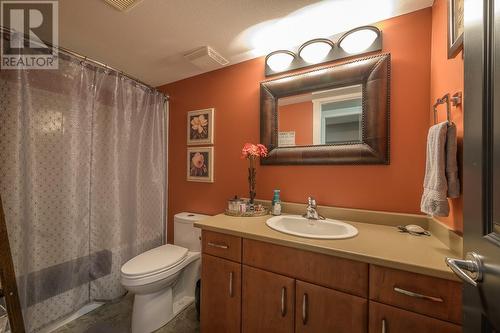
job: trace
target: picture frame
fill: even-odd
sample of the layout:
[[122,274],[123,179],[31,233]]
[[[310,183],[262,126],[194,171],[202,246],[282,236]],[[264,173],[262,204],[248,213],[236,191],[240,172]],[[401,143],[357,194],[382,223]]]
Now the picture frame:
[[463,49],[463,42],[464,20],[464,0],[448,0],[448,16],[447,37],[447,41],[448,59],[455,58],[458,53]]
[[187,114],[187,145],[214,144],[214,117],[215,109],[213,108],[190,111]]
[[187,181],[197,182],[214,183],[214,147],[187,147]]

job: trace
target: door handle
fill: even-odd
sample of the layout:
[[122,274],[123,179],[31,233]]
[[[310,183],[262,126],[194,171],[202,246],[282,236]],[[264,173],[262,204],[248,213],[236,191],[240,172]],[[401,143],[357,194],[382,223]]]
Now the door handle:
[[418,298],[430,301],[443,303],[443,299],[442,298],[425,295],[407,290],[401,288],[395,287],[393,289],[394,291],[407,296]]
[[282,287],[281,292],[281,315],[283,318],[286,314],[286,287]]
[[308,297],[307,293],[305,293],[303,294],[302,307],[302,321],[303,325],[305,325],[307,324],[308,316],[307,314],[308,310]]
[[483,266],[482,261],[479,255],[474,252],[467,252],[465,260],[446,257],[445,262],[450,268],[459,278],[477,288],[477,283],[482,281],[483,277]]
[[228,249],[229,247],[228,245],[224,244],[220,244],[212,242],[208,242],[207,245],[213,247],[223,249]]
[[233,297],[233,272],[230,272],[229,275],[229,296],[232,297]]

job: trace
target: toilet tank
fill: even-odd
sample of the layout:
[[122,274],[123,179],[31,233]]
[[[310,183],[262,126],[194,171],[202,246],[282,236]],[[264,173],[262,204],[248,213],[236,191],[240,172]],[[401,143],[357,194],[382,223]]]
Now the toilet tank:
[[180,246],[184,247],[193,252],[201,252],[201,240],[200,242],[201,230],[198,228],[194,227],[193,223],[208,217],[210,217],[207,215],[185,212],[175,214],[174,219],[174,244]]

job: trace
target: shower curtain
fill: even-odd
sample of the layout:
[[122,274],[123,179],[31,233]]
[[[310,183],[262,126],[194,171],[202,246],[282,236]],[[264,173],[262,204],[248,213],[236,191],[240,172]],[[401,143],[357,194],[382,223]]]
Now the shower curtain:
[[90,64],[70,55],[59,53],[59,70],[0,70],[0,193],[2,197],[25,323],[28,332],[34,332],[74,312],[89,302],[96,300],[111,300],[125,294],[119,279],[121,265],[133,256],[163,243],[166,196],[165,189],[166,166],[165,125],[166,100],[164,95],[115,72]]

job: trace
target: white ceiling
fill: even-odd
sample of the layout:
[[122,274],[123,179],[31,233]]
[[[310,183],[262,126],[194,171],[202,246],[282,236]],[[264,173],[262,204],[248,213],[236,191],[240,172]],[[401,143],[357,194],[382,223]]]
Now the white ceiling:
[[367,24],[431,6],[434,0],[332,0],[319,2],[311,0],[144,0],[127,12],[120,12],[101,0],[60,0],[59,5],[59,35],[60,45],[121,70],[153,86],[157,86],[199,74],[203,72],[183,58],[184,54],[201,46],[208,45],[214,48],[232,64],[257,57],[278,48],[296,46],[313,37],[326,37],[360,25]]

